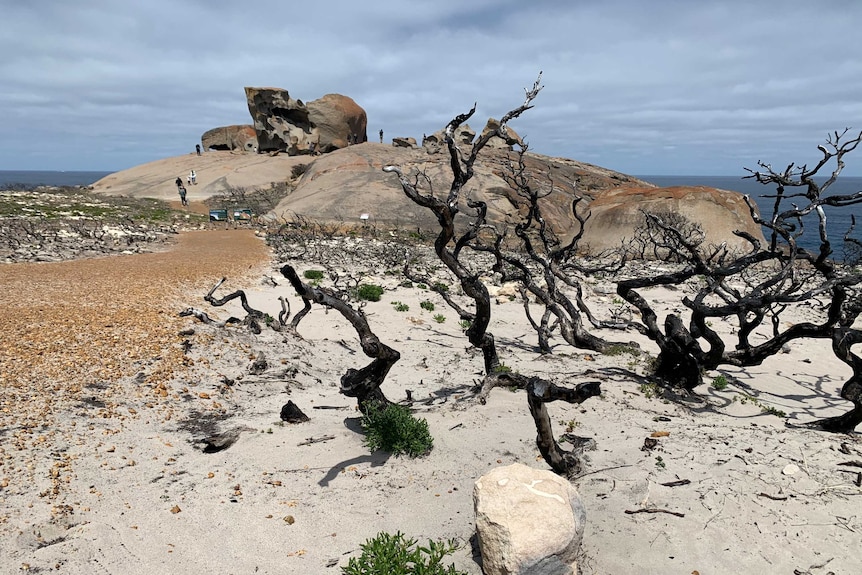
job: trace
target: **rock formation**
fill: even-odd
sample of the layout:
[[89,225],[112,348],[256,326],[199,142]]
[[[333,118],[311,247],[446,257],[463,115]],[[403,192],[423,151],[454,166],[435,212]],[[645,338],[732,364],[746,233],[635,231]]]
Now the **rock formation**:
[[[508,139],[504,139],[496,135],[491,138],[488,143],[488,146],[494,148],[511,150],[514,145],[523,143],[520,137],[511,127],[507,127]],[[483,137],[490,131],[494,131],[498,130],[500,126],[500,122],[493,118],[489,118],[481,135]]]
[[249,111],[253,120],[260,152],[280,151],[292,155],[306,154],[314,152],[327,152],[366,141],[367,116],[364,110],[348,97],[336,94],[328,94],[317,100],[305,104],[300,100],[291,98],[286,90],[274,88],[245,87]]
[[209,130],[202,135],[201,140],[203,149],[208,150],[242,150],[248,152],[256,152],[258,147],[257,142],[257,138],[254,126],[248,125],[230,125],[216,128]]
[[[327,222],[359,223],[359,214],[370,214],[370,224],[436,232],[440,229],[435,217],[406,198],[396,178],[381,172],[384,164],[400,165],[405,173],[426,172],[438,194],[448,190],[452,179],[448,153],[429,154],[427,149],[376,145],[353,146],[317,156],[279,154],[273,157],[216,151],[199,156],[188,154],[143,165],[109,175],[93,186],[100,193],[141,197],[176,198],[175,178],[195,169],[199,185],[189,189],[189,200],[198,201],[235,187],[268,188],[272,183],[293,180],[293,169],[304,163],[303,174],[292,193],[275,208],[274,215],[295,214]],[[694,187],[660,189],[635,178],[584,162],[529,153],[524,158],[530,185],[550,192],[542,201],[543,214],[548,226],[567,240],[578,230],[571,214],[572,199],[580,196],[579,213],[591,212],[580,246],[595,251],[618,247],[632,237],[643,219],[640,209],[673,211],[703,226],[707,243],[727,242],[746,247],[732,232],[740,228],[762,239],[761,231],[752,223],[741,193]],[[488,223],[511,226],[527,213],[523,201],[501,176],[514,154],[506,150],[487,148],[474,165],[475,173],[463,195],[486,202]]]
[[496,468],[475,482],[473,494],[477,534],[482,557],[482,570],[485,575],[571,575],[577,573],[576,555],[582,539],[586,520],[586,513],[579,494],[569,481],[549,471],[534,469],[522,464],[514,464],[509,466]]
[[367,116],[365,110],[349,97],[337,94],[327,94],[321,98],[308,103],[307,106],[312,127],[316,131],[319,150],[325,152],[345,147],[349,144],[363,143],[367,141]]
[[763,236],[760,227],[753,222],[743,196],[739,193],[700,186],[688,187],[653,188],[624,186],[601,192],[589,206],[591,216],[586,225],[582,248],[590,247],[587,251],[594,253],[604,250],[618,248],[622,244],[629,244],[635,230],[644,220],[643,212],[668,213],[682,216],[699,225],[703,232],[705,245],[726,243],[731,250],[750,250],[750,243],[732,234],[736,230],[746,231],[763,243]]
[[411,137],[396,137],[392,139],[392,146],[395,147],[416,148],[416,140]]
[[[507,140],[495,135],[488,141],[488,147],[496,149],[512,150],[513,146],[521,142],[520,136],[509,126],[507,130],[509,137]],[[445,128],[423,138],[422,145],[431,153],[435,153],[440,150],[445,148]],[[476,133],[467,123],[455,130],[454,139],[458,144],[471,145],[476,137]],[[499,129],[500,122],[493,118],[489,118],[482,132],[483,136],[490,131]]]

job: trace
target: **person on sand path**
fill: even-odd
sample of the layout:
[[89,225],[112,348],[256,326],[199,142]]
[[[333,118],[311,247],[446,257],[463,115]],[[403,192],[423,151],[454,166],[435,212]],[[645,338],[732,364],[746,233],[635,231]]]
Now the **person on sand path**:
[[195,170],[191,170],[189,175],[189,179],[190,183],[196,185],[196,174]]
[[187,191],[186,188],[182,185],[181,181],[178,190],[182,205],[184,206],[188,206],[188,202],[186,198]]
[[195,145],[197,155],[200,156],[201,154],[201,148],[200,144],[196,144],[196,147]]
[[177,178],[175,181],[175,183],[178,189],[182,187],[183,184],[182,181],[181,177],[177,177]]

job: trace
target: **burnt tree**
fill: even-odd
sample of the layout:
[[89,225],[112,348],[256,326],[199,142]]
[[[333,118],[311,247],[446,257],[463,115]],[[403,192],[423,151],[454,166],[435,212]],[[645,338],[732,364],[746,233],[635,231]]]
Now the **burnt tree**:
[[360,409],[366,414],[370,404],[375,403],[385,406],[390,403],[380,388],[390,369],[400,358],[400,352],[382,343],[372,331],[362,310],[355,309],[336,292],[325,287],[314,287],[302,281],[292,266],[284,265],[280,271],[289,282],[297,294],[304,301],[304,310],[309,310],[312,302],[336,310],[351,324],[358,334],[363,352],[369,357],[373,359],[371,363],[360,369],[350,369],[341,377],[340,392],[346,396],[356,398]]
[[[624,328],[625,324],[596,320],[583,298],[583,291],[579,278],[602,272],[611,273],[619,270],[625,263],[625,253],[604,253],[591,258],[596,264],[589,266],[577,255],[578,245],[583,235],[584,225],[589,216],[578,212],[578,207],[583,198],[575,196],[571,204],[572,219],[576,227],[571,238],[565,243],[549,225],[542,214],[541,200],[549,195],[555,183],[551,179],[546,190],[530,181],[524,159],[528,148],[525,144],[519,150],[516,161],[509,163],[504,179],[517,194],[526,210],[526,214],[514,227],[515,245],[503,245],[513,243],[506,233],[495,230],[494,241],[476,248],[492,253],[495,259],[494,271],[500,274],[504,281],[514,281],[519,284],[527,318],[538,335],[540,352],[550,353],[550,338],[553,328],[558,327],[563,340],[574,347],[600,352],[621,346],[636,348],[637,344],[608,341],[589,332],[584,325],[582,314],[586,316],[595,327]],[[537,323],[529,309],[528,295],[532,295],[544,308],[542,316]]]
[[[780,352],[787,343],[800,338],[831,338],[836,355],[854,369],[854,375],[841,394],[855,405],[848,417],[836,418],[823,425],[833,430],[851,429],[860,422],[858,359],[849,351],[859,334],[851,326],[859,315],[857,290],[862,281],[862,272],[855,266],[833,259],[833,248],[827,227],[827,208],[862,204],[862,191],[846,195],[826,195],[844,167],[844,156],[855,149],[862,140],[862,133],[845,141],[846,131],[829,136],[826,144],[818,147],[822,155],[814,167],[790,165],[780,173],[760,161],[758,171],[748,170],[759,183],[776,186],[777,193],[765,197],[774,199],[772,213],[763,218],[748,197],[751,217],[767,231],[768,245],[762,246],[757,239],[741,232],[734,232],[747,240],[750,248],[743,253],[732,252],[724,245],[704,245],[698,229],[674,214],[645,213],[640,235],[642,251],[669,264],[670,271],[653,276],[641,275],[618,281],[617,293],[641,313],[637,328],[660,347],[655,376],[662,381],[689,391],[702,383],[702,372],[722,365],[753,366]],[[661,324],[657,312],[643,294],[645,287],[686,285],[691,292],[682,299],[688,318],[678,313],[668,313]],[[807,250],[798,243],[805,232],[807,215],[817,218],[817,250]],[[802,305],[819,312],[816,320],[788,324],[790,314]],[[736,337],[731,346],[713,326],[713,322],[731,322]],[[824,167],[834,163],[831,173],[821,182],[814,180]],[[848,233],[844,235],[851,247],[856,245]],[[787,193],[793,188],[802,188],[800,193]],[[755,333],[761,342],[753,343]]]
[[465,262],[464,251],[488,251],[483,245],[482,234],[496,238],[491,243],[500,244],[503,234],[486,223],[486,204],[467,198],[467,206],[472,212],[472,217],[462,233],[456,225],[456,217],[460,213],[461,193],[473,174],[473,167],[481,151],[495,135],[501,137],[510,145],[523,145],[520,141],[508,136],[507,123],[531,108],[532,102],[541,90],[541,73],[531,89],[527,90],[524,104],[506,113],[497,125],[489,124],[467,153],[462,153],[453,137],[454,131],[475,113],[476,105],[468,112],[457,116],[446,126],[445,137],[453,178],[445,199],[434,196],[433,189],[427,193],[420,192],[420,184],[430,185],[430,179],[422,173],[409,177],[396,166],[384,166],[383,171],[397,174],[403,191],[414,203],[432,211],[436,217],[440,227],[434,246],[436,255],[458,280],[465,294],[474,301],[475,313],[458,308],[461,318],[473,318],[466,334],[471,344],[483,352],[485,376],[479,398],[484,401],[487,391],[501,382],[526,390],[529,408],[537,428],[537,444],[547,463],[559,474],[569,476],[580,474],[583,468],[578,447],[570,451],[563,450],[554,438],[550,417],[544,403],[557,400],[578,403],[600,393],[599,384],[595,382],[581,384],[573,390],[562,387],[544,379],[508,373],[501,366],[493,335],[487,331],[491,318],[491,302],[489,291],[480,278],[485,269],[473,269]]

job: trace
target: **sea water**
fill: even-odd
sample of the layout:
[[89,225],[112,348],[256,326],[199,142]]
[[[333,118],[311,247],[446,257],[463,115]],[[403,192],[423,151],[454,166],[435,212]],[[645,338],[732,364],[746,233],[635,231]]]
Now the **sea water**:
[[114,172],[102,171],[6,171],[0,170],[0,188],[17,184],[27,186],[88,186]]

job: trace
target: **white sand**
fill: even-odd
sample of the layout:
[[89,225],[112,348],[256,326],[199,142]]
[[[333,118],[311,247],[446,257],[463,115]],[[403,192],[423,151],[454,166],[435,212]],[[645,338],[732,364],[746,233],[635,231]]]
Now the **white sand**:
[[[241,327],[215,328],[188,317],[195,367],[169,387],[174,401],[153,404],[145,386],[128,380],[125,400],[134,413],[124,420],[93,418],[97,408],[83,406],[64,416],[77,419],[81,435],[63,454],[74,459],[63,502],[71,511],[25,490],[0,492],[6,522],[0,541],[2,573],[36,572],[85,573],[338,573],[363,542],[380,531],[400,531],[421,540],[453,537],[463,545],[451,560],[468,574],[482,573],[468,542],[473,534],[472,486],[476,479],[495,466],[518,462],[544,469],[524,393],[496,388],[484,406],[471,399],[470,389],[481,376],[481,357],[469,349],[455,315],[436,294],[417,288],[398,288],[399,278],[381,275],[377,280],[388,289],[381,300],[365,307],[373,331],[403,355],[381,388],[391,400],[402,401],[411,389],[417,414],[428,419],[435,447],[424,459],[394,458],[364,448],[354,400],[338,394],[338,380],[347,368],[367,365],[354,331],[338,313],[315,307],[299,326],[300,337],[268,330],[257,337]],[[596,438],[598,449],[589,453],[588,474],[575,481],[589,513],[580,572],[600,574],[828,573],[862,573],[862,491],[838,463],[862,459],[861,437],[786,428],[783,420],[739,399],[746,392],[798,422],[840,413],[850,408],[837,394],[849,370],[833,358],[827,342],[800,342],[757,368],[724,370],[732,383],[724,392],[701,386],[701,398],[676,402],[646,397],[641,386],[645,360],[626,354],[608,357],[572,348],[555,339],[554,355],[540,356],[519,302],[494,305],[492,326],[502,361],[521,373],[542,375],[564,384],[601,379],[603,395],[580,406],[550,404],[555,433],[563,433],[561,422],[576,421],[575,433]],[[298,311],[302,305],[283,278],[278,287],[226,282],[217,295],[245,288],[253,306],[277,316],[281,295]],[[225,451],[205,454],[197,441],[207,433],[194,429],[223,411],[218,431],[240,430],[239,440]],[[307,423],[283,426],[278,411],[290,399],[312,419]],[[221,319],[242,314],[238,304],[211,309],[196,293],[186,302]],[[601,336],[622,341],[636,340],[654,356],[657,348],[636,334],[601,331]],[[249,363],[262,350],[271,366],[260,376],[248,375]],[[650,453],[640,448],[655,431],[669,432]],[[624,513],[645,508],[663,509],[685,515]],[[589,301],[598,308],[610,306],[610,297],[592,294]],[[680,292],[653,290],[670,307]],[[436,304],[433,313],[419,308],[425,298]],[[300,446],[304,440],[325,436],[334,439]],[[691,483],[673,488],[660,484],[684,479]],[[395,311],[394,300],[409,305],[409,312]]]

